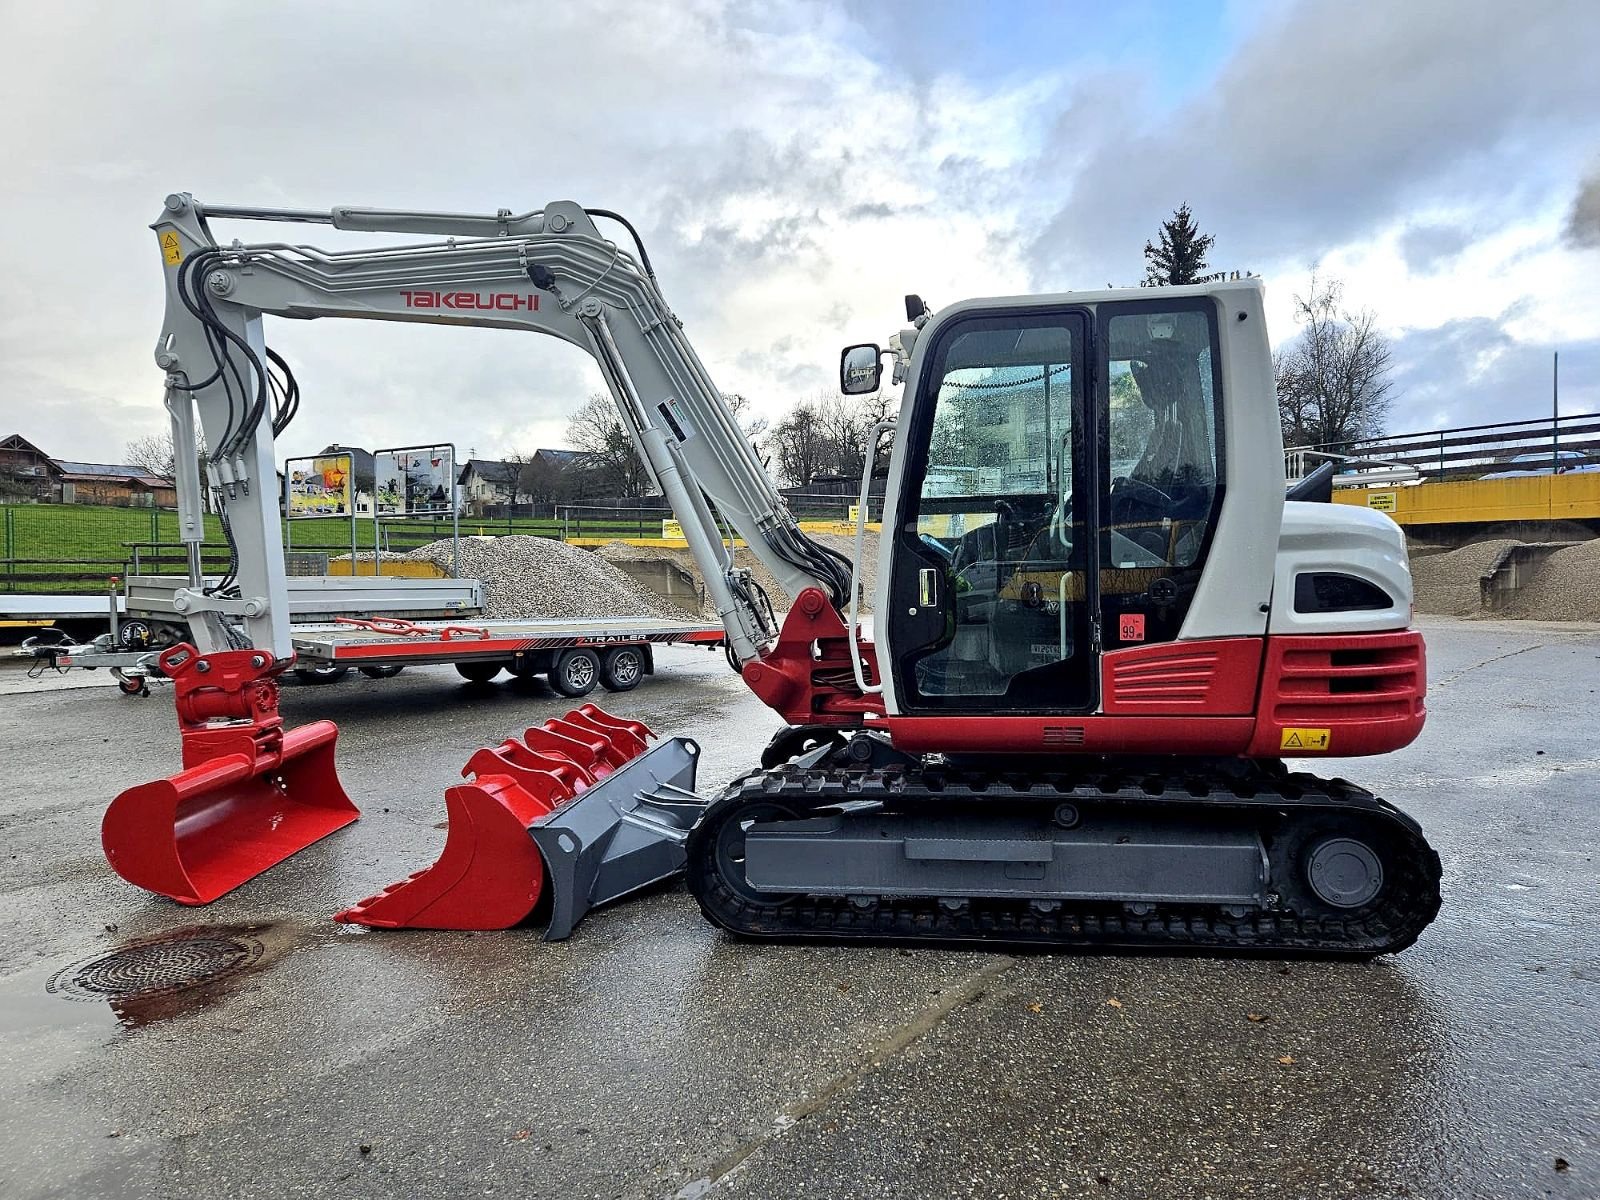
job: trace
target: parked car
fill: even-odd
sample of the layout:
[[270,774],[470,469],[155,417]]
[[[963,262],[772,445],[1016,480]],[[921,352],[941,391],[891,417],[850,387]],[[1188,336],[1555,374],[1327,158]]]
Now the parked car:
[[1479,477],[1484,480],[1551,475],[1553,458],[1561,464],[1556,473],[1568,473],[1575,470],[1587,471],[1600,468],[1600,464],[1591,463],[1586,453],[1575,450],[1561,450],[1554,452],[1547,450],[1519,454],[1508,460],[1508,469],[1485,474]]

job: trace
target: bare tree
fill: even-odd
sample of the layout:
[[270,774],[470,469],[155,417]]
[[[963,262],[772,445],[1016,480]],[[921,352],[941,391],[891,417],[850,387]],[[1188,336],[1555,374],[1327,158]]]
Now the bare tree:
[[124,455],[127,465],[138,467],[147,474],[169,481],[174,480],[176,473],[176,458],[172,435],[170,431],[160,434],[152,434],[127,442]]
[[[763,443],[783,480],[793,486],[804,486],[818,476],[859,477],[862,470],[866,433],[892,409],[896,401],[882,393],[851,399],[826,390],[803,400],[769,430]],[[877,472],[886,450],[880,445],[874,468]]]
[[1370,310],[1351,311],[1340,306],[1342,287],[1337,280],[1320,281],[1313,271],[1307,295],[1294,297],[1296,317],[1301,329],[1295,339],[1274,356],[1274,376],[1283,433],[1286,445],[1319,445],[1357,442],[1381,434],[1392,399],[1391,350],[1387,337],[1377,329],[1376,315]]
[[741,394],[723,392],[720,396],[747,438],[752,440],[757,439],[767,430],[769,423],[767,418],[755,414],[750,400]]
[[[137,467],[152,476],[174,483],[177,471],[177,459],[172,434],[169,430],[162,433],[149,435],[126,442],[124,456],[126,465]],[[197,434],[194,450],[203,481],[208,456],[204,439]]]
[[805,486],[817,475],[830,473],[831,457],[828,439],[817,398],[803,399],[781,419],[768,430],[763,444],[770,455],[780,479],[791,486]]
[[617,416],[612,399],[604,393],[592,393],[568,421],[567,438],[569,445],[589,455],[592,470],[602,480],[609,494],[630,498],[646,495],[650,487],[650,476],[636,452],[632,439]]

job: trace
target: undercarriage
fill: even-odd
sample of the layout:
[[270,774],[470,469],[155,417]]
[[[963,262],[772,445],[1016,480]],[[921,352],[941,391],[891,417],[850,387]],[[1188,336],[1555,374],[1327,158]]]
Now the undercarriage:
[[709,920],[739,935],[768,940],[819,938],[1027,945],[1042,948],[1139,948],[1367,957],[1406,949],[1439,912],[1440,863],[1414,819],[1350,782],[1287,771],[1279,761],[1121,759],[1043,760],[1036,766],[915,760],[884,765],[852,766],[843,750],[827,747],[736,781],[713,804],[688,841],[688,885]]

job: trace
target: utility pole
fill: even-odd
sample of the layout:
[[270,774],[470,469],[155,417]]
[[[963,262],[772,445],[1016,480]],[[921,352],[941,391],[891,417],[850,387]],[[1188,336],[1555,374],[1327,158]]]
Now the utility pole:
[[1559,473],[1559,352],[1554,351],[1553,356],[1552,395],[1552,475]]

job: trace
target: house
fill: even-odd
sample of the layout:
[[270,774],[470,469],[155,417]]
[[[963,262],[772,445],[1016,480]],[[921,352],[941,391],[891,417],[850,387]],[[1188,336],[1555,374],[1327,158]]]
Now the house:
[[13,434],[0,441],[0,500],[23,500],[31,502],[118,506],[171,507],[177,503],[174,481],[150,472],[139,465],[76,462],[52,458],[20,435]]
[[60,471],[48,455],[19,435],[13,434],[0,441],[0,499],[25,499],[37,502],[46,502],[59,498],[60,484]]
[[468,459],[458,476],[464,506],[480,512],[488,505],[531,503],[540,505],[578,500],[597,493],[605,486],[594,454],[580,450],[540,448],[524,461]]
[[462,465],[457,481],[461,488],[461,499],[464,506],[476,510],[485,505],[515,503],[518,497],[518,480],[527,463],[471,458]]
[[176,490],[173,481],[149,474],[145,469],[131,465],[86,463],[51,460],[58,473],[59,503],[117,506],[172,507],[176,505]]

